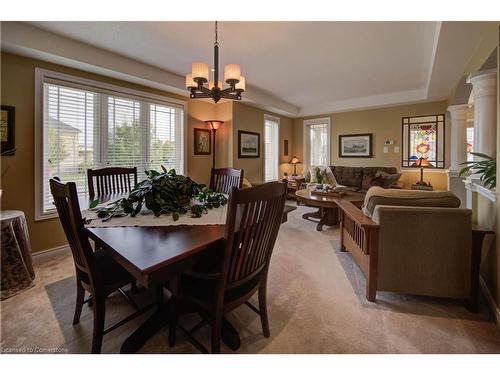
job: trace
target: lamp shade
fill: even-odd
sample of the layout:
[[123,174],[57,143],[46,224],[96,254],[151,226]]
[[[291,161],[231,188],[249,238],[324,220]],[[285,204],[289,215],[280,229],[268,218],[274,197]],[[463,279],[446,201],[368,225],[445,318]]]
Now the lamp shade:
[[245,78],[244,76],[240,76],[240,80],[239,81],[235,86],[236,90],[238,90],[242,92],[245,91]]
[[240,79],[241,72],[240,65],[238,64],[226,64],[224,70],[224,80],[228,83],[231,81],[239,81]]
[[208,64],[201,62],[196,62],[192,64],[192,77],[194,80],[201,79],[208,81],[209,75],[209,69]]
[[195,88],[197,87],[197,83],[193,80],[192,75],[193,74],[190,74],[186,75],[186,88],[188,89]]
[[430,166],[430,162],[425,158],[419,158],[415,163],[416,166],[419,167],[425,168]]
[[295,156],[293,156],[289,163],[292,164],[299,164],[300,162],[300,160]]
[[209,129],[215,130],[219,129],[219,128],[224,122],[225,121],[215,120],[206,120],[205,123],[211,128]]

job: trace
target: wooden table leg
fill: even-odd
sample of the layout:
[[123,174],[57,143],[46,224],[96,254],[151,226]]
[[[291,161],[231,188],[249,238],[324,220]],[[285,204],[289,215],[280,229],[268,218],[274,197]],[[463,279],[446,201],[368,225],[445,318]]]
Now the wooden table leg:
[[484,239],[487,234],[493,234],[496,232],[489,230],[485,230],[478,228],[473,228],[472,233],[472,243],[471,266],[471,277],[470,298],[467,306],[470,311],[475,312],[479,312],[479,285],[480,269],[481,255],[482,247]]
[[[145,343],[160,330],[168,325],[170,309],[169,302],[164,303],[163,296],[163,289],[161,292],[157,292],[157,310],[132,333],[123,343],[119,352],[130,354],[135,353],[142,348]],[[221,338],[224,344],[233,350],[237,350],[240,346],[240,338],[238,332],[226,318],[223,318]],[[180,306],[179,314],[191,312],[193,311]]]

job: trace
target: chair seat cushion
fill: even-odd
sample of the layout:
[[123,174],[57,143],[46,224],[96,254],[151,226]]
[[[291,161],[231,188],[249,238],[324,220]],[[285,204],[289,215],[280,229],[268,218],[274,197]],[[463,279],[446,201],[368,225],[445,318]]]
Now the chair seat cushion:
[[457,196],[449,191],[423,191],[413,190],[387,189],[377,186],[373,186],[368,191],[365,197],[363,208],[363,212],[366,216],[371,217],[376,206],[379,205],[402,206],[433,207],[439,207],[458,208],[461,203]]

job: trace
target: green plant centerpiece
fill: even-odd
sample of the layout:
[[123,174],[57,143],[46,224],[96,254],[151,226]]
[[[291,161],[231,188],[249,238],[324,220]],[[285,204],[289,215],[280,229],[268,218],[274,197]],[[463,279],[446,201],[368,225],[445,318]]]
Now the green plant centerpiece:
[[208,209],[216,208],[227,204],[227,199],[225,195],[220,193],[215,193],[205,185],[196,183],[190,178],[186,176],[176,174],[174,169],[167,171],[164,167],[162,173],[154,170],[145,171],[147,178],[136,185],[126,198],[122,198],[110,203],[105,206],[97,208],[98,200],[93,201],[90,205],[89,209],[95,209],[98,217],[103,219],[103,221],[107,221],[114,217],[129,215],[133,217],[140,213],[144,206],[156,216],[164,215],[172,215],[173,220],[177,221],[181,214],[185,214],[190,213],[192,217],[198,218],[209,211]]
[[466,165],[460,172],[459,177],[466,173],[471,172],[480,175],[480,179],[484,184],[486,188],[492,189],[496,187],[496,159],[485,154],[476,152],[471,152],[471,154],[485,160],[476,161],[468,161],[460,164]]

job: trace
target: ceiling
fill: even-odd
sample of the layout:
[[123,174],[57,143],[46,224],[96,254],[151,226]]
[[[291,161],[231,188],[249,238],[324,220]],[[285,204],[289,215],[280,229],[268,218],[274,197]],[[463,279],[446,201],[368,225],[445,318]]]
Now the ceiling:
[[[482,37],[485,23],[475,22],[219,22],[219,36],[221,66],[226,63],[240,63],[250,90],[255,89],[265,98],[273,98],[289,107],[284,111],[293,116],[316,114],[353,109],[446,98],[459,80],[466,65]],[[214,22],[32,22],[32,26],[168,71],[177,76],[183,76],[189,72],[192,61],[204,61],[213,65]]]

